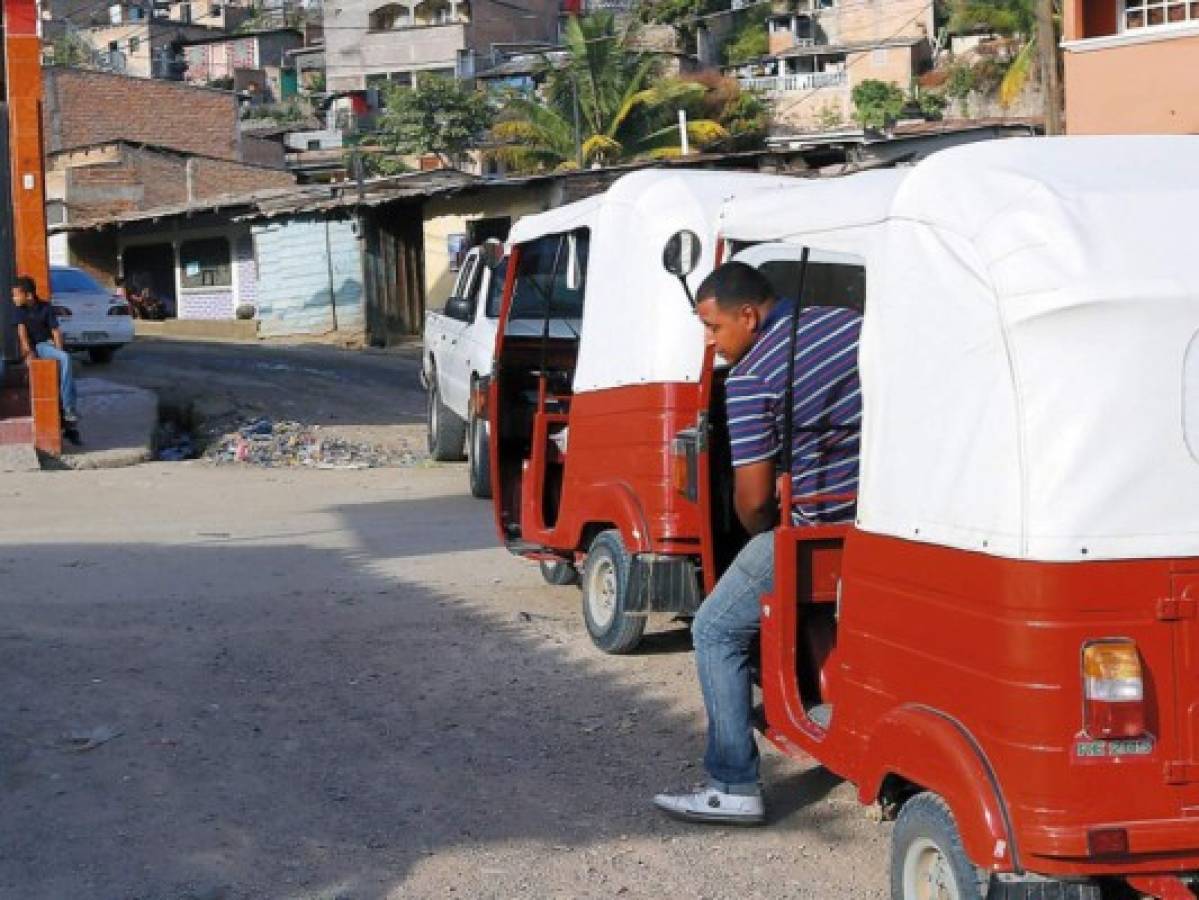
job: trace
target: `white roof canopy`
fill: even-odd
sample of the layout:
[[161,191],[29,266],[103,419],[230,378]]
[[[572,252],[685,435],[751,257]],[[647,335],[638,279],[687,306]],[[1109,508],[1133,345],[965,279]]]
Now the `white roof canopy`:
[[[733,200],[723,223],[726,237],[749,240],[786,238],[818,248],[853,251],[867,259],[867,304],[860,359],[865,403],[859,527],[871,531],[1015,558],[1057,561],[1199,555],[1199,265],[1195,263],[1199,192],[1199,137],[1114,137],[1005,140],[962,147],[936,154],[915,167],[868,181],[863,175]],[[870,224],[885,207],[881,225]]]
[[714,266],[716,221],[723,204],[736,192],[771,187],[777,189],[795,183],[791,177],[727,172],[646,170],[620,177],[605,194],[519,220],[509,240],[515,244],[584,227],[591,229],[581,341],[574,381],[576,393],[636,384],[694,382],[700,378],[704,352],[703,329],[677,279],[664,270],[662,256],[667,240],[678,230],[691,230],[701,238],[702,252],[698,267],[687,280],[693,290]]

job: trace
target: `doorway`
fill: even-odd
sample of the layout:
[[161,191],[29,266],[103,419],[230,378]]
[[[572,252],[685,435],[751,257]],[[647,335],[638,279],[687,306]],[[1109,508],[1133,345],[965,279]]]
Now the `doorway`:
[[125,248],[122,255],[122,272],[128,291],[135,291],[146,287],[154,298],[162,302],[169,318],[177,316],[177,308],[174,247],[170,244],[160,243]]

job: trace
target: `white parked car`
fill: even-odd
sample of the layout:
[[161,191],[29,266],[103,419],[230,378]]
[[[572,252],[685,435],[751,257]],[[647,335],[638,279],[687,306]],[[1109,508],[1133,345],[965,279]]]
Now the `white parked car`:
[[94,363],[109,362],[116,350],[134,339],[134,325],[129,306],[125,299],[106,290],[91,276],[78,268],[55,266],[50,269],[51,295],[50,299],[58,318],[66,350],[71,351],[86,351]]

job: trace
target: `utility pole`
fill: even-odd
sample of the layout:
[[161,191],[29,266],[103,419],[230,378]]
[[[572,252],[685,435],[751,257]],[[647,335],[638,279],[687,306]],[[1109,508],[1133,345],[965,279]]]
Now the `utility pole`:
[[1058,40],[1054,17],[1054,0],[1037,0],[1037,38],[1041,80],[1044,96],[1045,131],[1047,135],[1058,135],[1064,133],[1063,120],[1061,81],[1060,77]]

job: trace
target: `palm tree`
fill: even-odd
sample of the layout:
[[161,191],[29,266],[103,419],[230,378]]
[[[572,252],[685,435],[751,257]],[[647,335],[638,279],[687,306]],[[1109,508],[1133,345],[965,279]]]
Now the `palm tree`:
[[[675,110],[703,95],[705,88],[701,84],[673,79],[657,80],[657,60],[629,47],[635,24],[620,32],[612,14],[594,14],[582,19],[571,17],[565,32],[566,64],[554,68],[546,58],[547,79],[543,89],[544,99],[516,98],[507,103],[491,133],[500,144],[490,154],[515,170],[570,168],[591,163],[608,164],[625,159],[673,155],[679,152],[679,127],[674,121]],[[702,119],[688,123],[689,139],[700,147],[728,138],[728,131],[715,121]]]

